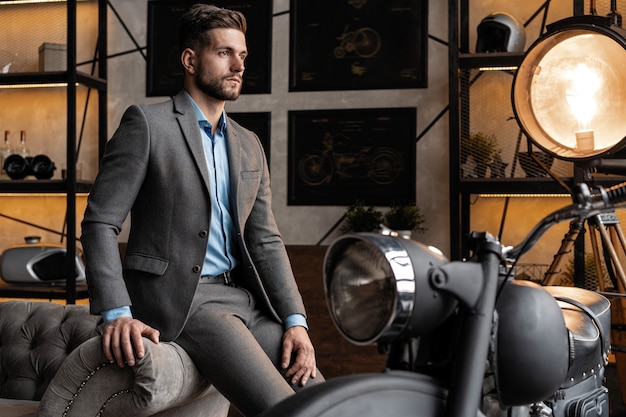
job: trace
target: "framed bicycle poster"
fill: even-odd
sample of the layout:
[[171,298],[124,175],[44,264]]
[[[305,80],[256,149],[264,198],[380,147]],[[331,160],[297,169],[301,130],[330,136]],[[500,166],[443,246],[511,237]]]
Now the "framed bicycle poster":
[[358,200],[367,205],[388,206],[394,204],[410,204],[416,200],[415,182],[416,168],[415,141],[416,137],[416,108],[365,109],[288,111],[288,205],[352,205]]
[[295,91],[427,88],[428,16],[428,0],[291,0],[290,27],[290,68],[289,91]]
[[270,166],[271,126],[271,112],[229,112],[226,114],[242,126],[255,133],[259,138],[263,147],[268,164]]

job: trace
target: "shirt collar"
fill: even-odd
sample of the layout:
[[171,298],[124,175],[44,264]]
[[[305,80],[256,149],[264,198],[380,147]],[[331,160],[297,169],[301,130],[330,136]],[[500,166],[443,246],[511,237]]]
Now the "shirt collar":
[[[191,96],[186,90],[185,93],[193,106],[195,111],[197,120],[200,125],[207,124],[211,126],[206,117]],[[226,114],[225,109],[222,114],[218,123],[218,130],[220,130],[222,134],[225,133],[226,125]]]

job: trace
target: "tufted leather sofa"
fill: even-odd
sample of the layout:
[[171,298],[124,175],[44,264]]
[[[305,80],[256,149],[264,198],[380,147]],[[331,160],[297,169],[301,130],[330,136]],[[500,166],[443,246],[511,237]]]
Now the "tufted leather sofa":
[[131,368],[120,368],[106,360],[102,351],[98,333],[99,317],[90,315],[86,306],[67,305],[19,300],[0,302],[0,416],[5,417],[98,417],[154,416],[163,417],[228,416],[229,402],[202,378],[188,356],[177,344],[164,342],[155,344],[145,338],[146,356]]

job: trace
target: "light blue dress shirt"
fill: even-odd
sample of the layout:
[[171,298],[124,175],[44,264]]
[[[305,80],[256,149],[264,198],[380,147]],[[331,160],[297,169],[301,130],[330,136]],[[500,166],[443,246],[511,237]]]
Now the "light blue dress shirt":
[[[186,94],[195,110],[201,133],[204,151],[209,174],[211,205],[211,220],[208,245],[201,275],[208,275],[215,276],[231,270],[237,265],[237,261],[233,254],[234,242],[234,226],[229,195],[230,188],[228,156],[226,142],[226,114],[223,112],[214,134],[212,134],[212,126],[190,95]],[[120,317],[133,317],[129,305],[101,312],[104,322],[106,323]],[[286,318],[284,324],[286,329],[298,325],[308,329],[306,318],[300,314],[292,314]]]
[[201,132],[204,150],[209,176],[209,190],[211,198],[211,218],[208,247],[201,274],[215,276],[234,269],[237,264],[237,259],[233,256],[234,248],[234,226],[230,201],[230,189],[228,156],[226,144],[226,122],[225,113],[223,113],[214,134],[211,133],[212,127],[195,102],[189,97],[194,106]]

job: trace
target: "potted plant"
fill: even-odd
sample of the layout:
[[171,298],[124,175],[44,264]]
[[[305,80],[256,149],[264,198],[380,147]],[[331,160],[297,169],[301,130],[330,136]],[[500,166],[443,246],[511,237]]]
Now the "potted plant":
[[477,177],[485,177],[488,165],[492,160],[495,154],[499,152],[497,144],[497,140],[494,135],[488,135],[482,132],[471,133],[469,137],[462,140],[461,147],[461,154],[465,157],[471,156],[472,160],[476,164],[474,168],[474,175]]
[[345,232],[372,232],[377,230],[383,218],[383,214],[379,211],[370,206],[371,207],[365,207],[362,201],[357,201],[355,204],[349,207],[345,214],[345,221],[341,230]]
[[422,226],[425,220],[418,205],[392,205],[390,209],[383,215],[383,222],[385,226],[397,232],[410,238],[412,233],[413,232],[422,233],[427,229]]

